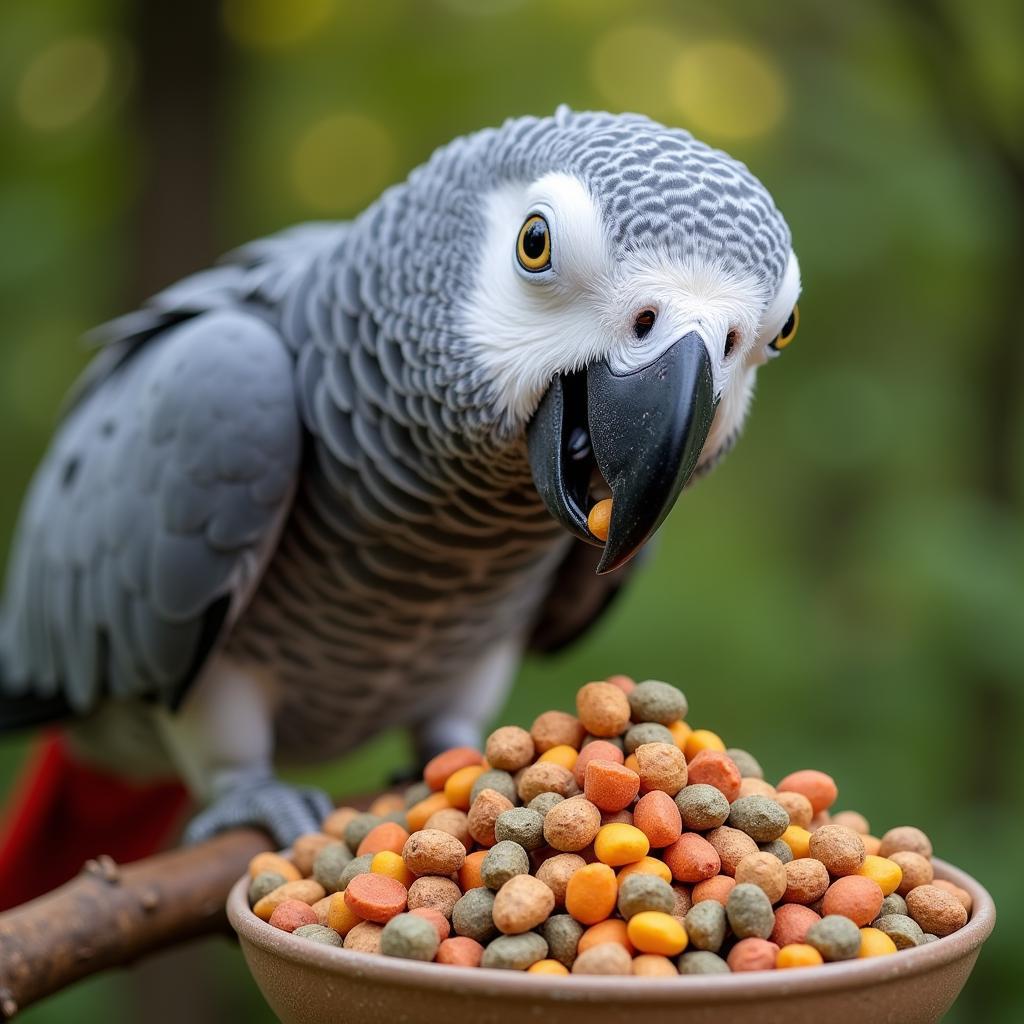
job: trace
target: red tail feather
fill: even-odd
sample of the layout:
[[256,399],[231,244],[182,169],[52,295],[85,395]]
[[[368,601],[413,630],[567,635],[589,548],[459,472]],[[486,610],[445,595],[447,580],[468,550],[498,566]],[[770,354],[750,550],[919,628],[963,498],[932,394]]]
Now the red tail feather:
[[0,832],[0,911],[12,907],[50,891],[73,877],[88,859],[106,853],[119,862],[128,862],[157,852],[170,838],[188,803],[188,793],[179,781],[136,784],[74,760],[60,734],[46,735],[23,773]]

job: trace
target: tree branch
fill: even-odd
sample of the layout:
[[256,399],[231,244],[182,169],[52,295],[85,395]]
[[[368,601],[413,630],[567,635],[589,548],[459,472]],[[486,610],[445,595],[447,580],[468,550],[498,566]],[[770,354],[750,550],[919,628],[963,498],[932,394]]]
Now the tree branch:
[[8,1020],[21,1009],[85,977],[111,967],[124,966],[160,949],[227,928],[224,907],[230,889],[256,853],[273,848],[269,836],[254,830],[235,830],[198,845],[175,850],[121,867],[105,856],[89,862],[77,877],[52,893],[0,915],[0,1020]]

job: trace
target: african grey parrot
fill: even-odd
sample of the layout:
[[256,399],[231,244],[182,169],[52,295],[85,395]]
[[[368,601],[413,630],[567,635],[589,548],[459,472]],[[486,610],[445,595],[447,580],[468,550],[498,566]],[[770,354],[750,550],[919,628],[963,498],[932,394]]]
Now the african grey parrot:
[[[206,807],[189,826],[193,840],[242,822],[263,825],[282,844],[315,827],[330,807],[326,794],[277,781],[274,761],[333,758],[386,726],[410,725],[424,757],[453,745],[476,744],[531,642],[550,648],[569,641],[598,617],[624,576],[620,570],[663,521],[685,483],[713,467],[735,442],[748,409],[757,368],[789,343],[795,331],[799,273],[787,226],[764,187],[737,160],[641,116],[560,110],[552,118],[522,118],[451,142],[350,222],[309,224],[249,245],[100,330],[104,346],[79,382],[28,495],[14,543],[0,628],[0,729],[75,717],[69,731],[76,753],[123,773],[178,771]],[[587,528],[589,507],[609,492],[614,502],[609,538],[603,546]]]

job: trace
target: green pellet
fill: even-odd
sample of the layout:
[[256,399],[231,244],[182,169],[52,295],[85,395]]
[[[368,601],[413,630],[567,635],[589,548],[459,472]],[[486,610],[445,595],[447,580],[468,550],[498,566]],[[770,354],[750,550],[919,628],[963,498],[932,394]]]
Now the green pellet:
[[538,961],[547,957],[548,945],[542,936],[533,932],[517,935],[503,935],[490,942],[484,951],[481,966],[487,968],[493,968],[511,970],[525,970]]
[[617,906],[620,914],[627,921],[637,914],[646,911],[658,911],[669,914],[675,910],[676,900],[671,885],[655,875],[638,873],[628,876],[619,887]]
[[728,895],[726,906],[726,913],[730,927],[738,938],[756,937],[767,939],[774,927],[774,912],[770,901],[765,893],[759,886],[749,883],[742,883],[735,886]]
[[285,878],[277,872],[269,871],[264,871],[255,876],[250,883],[248,891],[248,898],[250,907],[254,906],[259,900],[286,882]]
[[694,905],[687,913],[684,919],[685,928],[692,946],[698,951],[718,953],[721,948],[725,938],[727,918],[725,908],[717,900],[704,900]]
[[341,881],[343,873],[354,858],[352,852],[344,842],[335,842],[327,845],[316,856],[313,866],[313,878],[329,893],[339,891],[344,887]]
[[568,914],[558,914],[549,918],[542,928],[542,934],[548,944],[549,955],[560,962],[568,968],[572,967],[577,955],[578,944],[584,930],[582,925]]
[[530,863],[527,852],[517,843],[507,840],[495,844],[488,852],[481,865],[480,871],[482,880],[489,889],[496,891],[511,878],[517,875],[529,873]]
[[627,755],[635,752],[638,746],[648,743],[664,743],[675,745],[675,740],[671,733],[666,727],[655,722],[644,722],[633,726],[627,731],[624,737],[624,751]]
[[720,974],[731,973],[728,965],[724,959],[712,952],[704,951],[685,952],[678,958],[677,965],[678,970],[681,975],[712,974]]
[[857,958],[860,947],[860,933],[856,923],[844,916],[833,914],[824,917],[815,923],[808,929],[805,942],[816,949],[826,961],[836,961]]
[[343,938],[331,928],[318,924],[308,924],[295,929],[294,935],[320,944],[339,947],[343,945]]
[[493,908],[496,894],[488,888],[480,887],[469,890],[454,905],[451,919],[453,928],[456,934],[471,938],[484,944],[498,933],[493,920]]
[[686,785],[675,795],[675,801],[680,813],[684,829],[696,831],[706,831],[723,825],[729,816],[730,808],[728,799],[715,787],[702,783]]
[[779,838],[789,825],[789,816],[786,810],[775,801],[763,795],[754,794],[738,798],[732,803],[727,821],[729,826],[741,830],[757,842],[769,842]]
[[632,721],[639,723],[659,723],[666,726],[685,717],[688,710],[687,699],[679,689],[665,682],[654,680],[647,680],[638,684],[628,695]]
[[415,914],[403,913],[394,917],[386,923],[381,934],[381,951],[384,955],[413,960],[432,961],[437,952],[439,940],[436,928],[426,919]]
[[520,803],[516,785],[512,775],[504,771],[493,769],[484,772],[477,778],[471,789],[470,801],[474,803],[480,792],[486,789],[492,789],[504,796],[514,805]]
[[499,842],[508,840],[517,844],[525,850],[530,851],[538,848],[544,844],[543,826],[544,818],[542,814],[527,807],[519,807],[500,813],[495,822],[495,836]]

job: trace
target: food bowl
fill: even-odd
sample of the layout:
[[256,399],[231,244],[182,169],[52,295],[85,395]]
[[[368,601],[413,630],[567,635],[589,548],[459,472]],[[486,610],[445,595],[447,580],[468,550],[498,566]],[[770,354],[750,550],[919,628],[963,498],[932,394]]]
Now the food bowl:
[[489,969],[445,966],[366,954],[317,944],[271,927],[251,913],[247,901],[248,877],[241,878],[232,889],[227,907],[230,922],[238,934],[247,963],[263,995],[283,1024],[428,1024],[470,1020],[474,1024],[522,1024],[526,1021],[548,1021],[560,1024],[599,1024],[640,1020],[645,1024],[736,1024],[822,1024],[864,1023],[919,1024],[941,1020],[961,991],[995,922],[995,905],[986,890],[968,875],[936,859],[935,875],[967,890],[973,898],[973,913],[966,927],[936,942],[892,955],[807,968],[711,976],[649,977],[547,976]]

